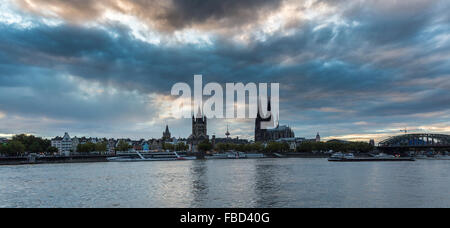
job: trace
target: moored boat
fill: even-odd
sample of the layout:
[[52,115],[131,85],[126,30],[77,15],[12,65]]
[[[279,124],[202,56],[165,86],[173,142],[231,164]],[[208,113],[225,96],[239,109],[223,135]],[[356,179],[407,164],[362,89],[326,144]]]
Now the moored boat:
[[263,154],[259,153],[248,153],[233,151],[232,151],[225,153],[221,153],[215,154],[208,156],[206,156],[206,159],[250,159],[265,158],[267,157]]
[[242,159],[247,158],[246,154],[242,152],[241,152],[231,151],[233,152],[228,152],[227,154],[227,158],[230,159]]
[[374,156],[375,157],[356,157],[352,154],[335,153],[328,160],[328,161],[333,162],[372,162],[393,161],[415,161],[415,159],[410,157],[398,157],[387,155],[382,154]]
[[121,156],[108,158],[107,160],[111,162],[133,162],[154,161],[171,161],[190,160],[194,160],[198,158],[194,157],[181,155],[177,152],[169,152],[153,153],[149,153],[144,155],[136,151],[137,158],[136,156],[129,155],[127,156]]

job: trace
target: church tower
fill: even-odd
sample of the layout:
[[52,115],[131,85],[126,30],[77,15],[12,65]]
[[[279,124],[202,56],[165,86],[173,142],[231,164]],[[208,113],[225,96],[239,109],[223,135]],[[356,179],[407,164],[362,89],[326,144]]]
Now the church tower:
[[206,116],[203,116],[203,115],[200,108],[199,109],[196,117],[192,116],[192,136],[196,137],[207,137],[207,120]]
[[[275,141],[279,139],[288,138],[295,138],[295,134],[289,126],[285,125],[280,125],[280,119],[278,115],[276,121],[271,109],[271,102],[269,97],[268,104],[268,110],[267,117],[262,117],[261,110],[261,104],[258,100],[258,111],[257,116],[255,122],[255,142],[268,142]],[[276,127],[271,127],[276,123]]]
[[269,97],[268,102],[268,117],[264,118],[261,115],[261,111],[262,105],[261,107],[261,102],[258,98],[258,109],[257,116],[255,122],[255,142],[259,142],[264,141],[265,136],[267,131],[267,129],[261,129],[261,123],[270,121],[272,119],[271,108],[271,102]]
[[200,107],[197,114],[197,116],[192,115],[192,134],[189,136],[188,141],[191,145],[191,149],[193,152],[197,152],[197,150],[196,146],[200,143],[206,140],[209,140],[209,136],[207,134],[207,120],[206,116],[203,116]]
[[171,139],[171,133],[170,133],[168,125],[166,125],[165,133],[164,131],[163,134],[162,140],[164,141],[167,141]]

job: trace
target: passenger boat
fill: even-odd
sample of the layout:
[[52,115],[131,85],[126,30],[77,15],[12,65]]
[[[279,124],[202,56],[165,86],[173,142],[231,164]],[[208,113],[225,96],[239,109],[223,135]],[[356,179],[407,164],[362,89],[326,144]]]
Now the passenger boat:
[[373,157],[356,157],[352,154],[334,153],[328,160],[328,161],[333,162],[373,162],[394,161],[415,161],[415,159],[410,157],[397,157],[389,155],[382,154],[376,155]]
[[354,154],[350,153],[346,154],[339,152],[338,153],[334,153],[330,158],[332,160],[340,160],[345,158],[346,159],[350,159],[355,157]]
[[144,155],[137,151],[135,152],[137,156],[137,157],[132,155],[124,156],[112,157],[107,159],[108,161],[113,162],[133,162],[154,161],[171,161],[190,160],[194,160],[198,158],[194,157],[188,156],[183,156],[179,155],[179,152],[168,152],[148,153]]
[[239,152],[233,151],[228,153],[228,159],[251,159],[264,158],[267,157],[263,154],[257,153],[249,153]]
[[224,153],[216,153],[218,154],[209,155],[211,156],[206,156],[206,159],[228,159],[228,154]]
[[261,158],[265,158],[267,157],[263,154],[259,153],[253,153],[255,154],[251,153],[247,153],[246,156],[246,158],[251,159]]
[[234,151],[232,152],[228,152],[227,154],[227,158],[230,159],[242,159],[247,158],[246,154],[242,152],[238,152]]
[[396,156],[382,153],[376,155],[373,157],[378,158],[396,158]]
[[263,158],[267,157],[263,154],[255,153],[246,153],[242,152],[230,151],[231,152],[224,153],[214,154],[210,156],[207,156],[206,159],[252,159]]

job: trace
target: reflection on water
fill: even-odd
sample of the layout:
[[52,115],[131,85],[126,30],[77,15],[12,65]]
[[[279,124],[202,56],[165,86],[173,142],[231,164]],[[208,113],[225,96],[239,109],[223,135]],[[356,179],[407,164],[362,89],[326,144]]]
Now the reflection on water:
[[118,163],[58,164],[27,166],[0,166],[0,207],[450,207],[450,179],[448,175],[450,170],[449,161],[427,161],[388,163],[330,163],[323,159],[261,159],[257,160],[219,160],[168,162]]
[[191,187],[192,195],[193,195],[192,200],[190,207],[197,207],[196,203],[201,201],[202,203],[203,199],[207,198],[208,192],[208,182],[207,169],[207,165],[205,161],[200,161],[198,162],[192,162],[191,164],[190,171],[190,175],[192,183]]
[[281,190],[280,185],[277,178],[280,172],[281,166],[274,165],[275,160],[269,163],[265,162],[256,162],[255,165],[255,190],[254,192],[257,197],[256,201],[257,203],[256,207],[271,207],[276,206],[276,202],[283,200],[278,197]]

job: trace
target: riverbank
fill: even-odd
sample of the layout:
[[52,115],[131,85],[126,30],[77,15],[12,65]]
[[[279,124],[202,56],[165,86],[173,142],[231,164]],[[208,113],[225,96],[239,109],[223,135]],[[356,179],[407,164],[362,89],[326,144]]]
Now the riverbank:
[[[80,155],[76,156],[57,156],[41,157],[37,156],[17,157],[0,157],[0,165],[18,165],[41,164],[66,163],[81,163],[104,162],[108,162],[107,158],[112,156],[100,155]],[[266,158],[329,158],[330,156],[329,154],[319,153],[296,153],[292,152],[290,153],[284,153],[264,154]],[[195,154],[188,153],[187,156],[195,156]],[[360,156],[365,157],[368,155],[357,155]]]
[[[0,157],[0,165],[20,165],[41,164],[47,164],[70,163],[85,163],[104,162],[108,162],[107,158],[112,156],[105,156],[93,155],[91,156],[72,156],[64,157],[66,156],[43,157]],[[276,156],[272,154],[265,154],[265,158],[328,158],[330,155],[322,154],[296,153],[287,153],[280,156]],[[247,158],[250,159],[256,159],[254,158]]]
[[22,165],[39,164],[43,164],[66,163],[82,163],[103,162],[107,162],[108,156],[96,155],[91,155],[93,156],[87,155],[89,156],[69,156],[65,157],[65,156],[42,157],[34,157],[30,156],[26,157],[0,157],[0,165]]

